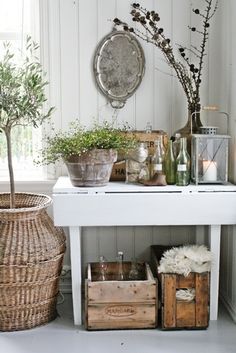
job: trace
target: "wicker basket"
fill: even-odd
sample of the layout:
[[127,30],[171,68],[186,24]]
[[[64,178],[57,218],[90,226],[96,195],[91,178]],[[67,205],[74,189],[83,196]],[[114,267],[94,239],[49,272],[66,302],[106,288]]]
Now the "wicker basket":
[[51,198],[45,195],[38,195],[32,194],[20,193],[16,195],[16,209],[9,209],[10,194],[0,194],[0,330],[5,331],[19,330],[26,329],[46,323],[56,317],[56,299],[58,292],[59,277],[61,272],[64,252],[65,252],[65,236],[63,231],[59,228],[54,227],[52,220],[47,214],[46,209],[51,203]]
[[57,314],[56,310],[57,298],[58,297],[54,297],[39,303],[25,305],[21,305],[14,307],[8,307],[4,306],[0,307],[0,317],[1,331],[12,331],[29,329],[40,325],[45,324],[52,320],[56,318]]
[[19,283],[25,283],[39,281],[39,282],[46,281],[51,278],[59,277],[61,272],[64,254],[64,252],[53,259],[39,262],[40,263],[25,265],[0,265],[0,284]]

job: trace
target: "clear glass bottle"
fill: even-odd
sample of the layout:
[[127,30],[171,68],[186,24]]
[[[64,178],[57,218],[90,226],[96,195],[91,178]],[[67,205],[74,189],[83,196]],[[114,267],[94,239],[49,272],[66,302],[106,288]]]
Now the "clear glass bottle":
[[124,255],[122,251],[118,251],[117,262],[117,280],[121,281],[124,280],[124,276],[123,261]]
[[189,184],[190,182],[190,157],[187,151],[187,139],[187,137],[180,138],[180,151],[176,160],[176,185],[181,186],[185,186]]
[[163,136],[161,135],[155,141],[155,150],[154,154],[152,158],[151,165],[151,177],[153,177],[155,173],[165,174],[164,173],[164,167],[165,151],[163,143]]
[[138,280],[139,278],[139,273],[136,259],[132,259],[131,264],[131,268],[128,275],[128,279],[131,280]]
[[100,271],[99,276],[99,281],[104,281],[108,278],[106,278],[107,274],[107,261],[105,257],[104,256],[100,256],[99,259],[99,267]]
[[176,163],[173,151],[173,144],[172,140],[169,140],[168,142],[168,146],[166,154],[164,163],[164,167],[165,171],[166,179],[167,184],[172,185],[174,185],[176,182]]
[[152,126],[150,122],[147,122],[145,129],[145,132],[148,133],[152,133]]

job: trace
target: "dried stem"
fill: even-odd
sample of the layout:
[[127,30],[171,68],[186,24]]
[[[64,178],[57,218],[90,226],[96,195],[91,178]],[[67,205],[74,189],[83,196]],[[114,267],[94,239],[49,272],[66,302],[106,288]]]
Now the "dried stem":
[[[132,33],[141,39],[158,47],[162,52],[167,63],[175,72],[176,76],[181,84],[187,99],[188,105],[194,110],[195,110],[200,101],[200,88],[204,59],[206,55],[206,46],[209,35],[210,20],[214,15],[218,6],[218,0],[203,0],[206,4],[205,10],[203,12],[198,9],[192,9],[193,12],[202,19],[203,29],[201,30],[188,26],[191,31],[196,33],[202,37],[199,47],[191,45],[190,48],[179,46],[179,52],[183,62],[176,59],[171,43],[170,39],[165,36],[163,28],[159,27],[160,16],[157,12],[148,10],[137,3],[133,3],[131,12],[132,20],[140,24],[145,31],[143,32],[136,28],[131,27],[117,18],[113,20],[116,25],[122,25],[124,30]],[[192,63],[187,53],[193,54],[194,58],[199,62],[196,64]]]

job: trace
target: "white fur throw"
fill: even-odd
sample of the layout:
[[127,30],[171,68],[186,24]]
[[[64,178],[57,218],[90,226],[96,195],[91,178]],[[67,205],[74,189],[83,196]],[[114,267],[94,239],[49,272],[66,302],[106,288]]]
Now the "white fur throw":
[[187,245],[180,247],[174,247],[169,250],[165,251],[160,261],[160,264],[158,268],[158,273],[174,273],[181,274],[187,276],[191,272],[196,272],[200,273],[210,271],[211,266],[212,256],[211,252],[208,250],[206,246],[202,245]]

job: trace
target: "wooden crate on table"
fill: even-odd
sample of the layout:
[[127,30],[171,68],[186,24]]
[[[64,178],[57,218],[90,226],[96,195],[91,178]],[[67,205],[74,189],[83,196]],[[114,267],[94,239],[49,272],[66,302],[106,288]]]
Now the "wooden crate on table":
[[[161,321],[161,325],[162,329],[206,329],[209,324],[209,309],[210,287],[210,272],[198,273],[192,272],[186,277],[182,275],[171,273],[164,273],[158,274],[157,268],[161,257],[164,251],[169,250],[171,246],[158,246],[156,245],[151,247],[151,260],[153,272],[158,278],[159,282],[160,299]],[[192,301],[176,300],[176,292],[181,289],[195,289],[195,297]]]
[[[167,146],[168,141],[168,137],[167,133],[162,130],[154,130],[150,133],[146,133],[145,131],[133,131],[126,134],[131,134],[135,136],[138,141],[142,142],[146,142],[149,152],[150,157],[154,154],[155,148],[155,141],[158,137],[163,136],[163,140],[164,146]],[[113,181],[125,181],[126,177],[126,168],[125,157],[124,155],[122,159],[122,155],[118,154],[119,158],[118,162],[114,163],[110,180]]]
[[[157,289],[156,282],[148,265],[145,263],[140,264],[141,268],[141,280],[128,280],[120,281],[116,280],[117,263],[107,263],[108,269],[106,274],[107,280],[103,281],[99,281],[99,263],[92,263],[88,264],[88,269],[86,283],[85,307],[86,327],[89,330],[116,329],[156,328],[157,320]],[[123,267],[126,279],[131,267],[131,262],[124,262]]]

